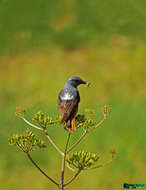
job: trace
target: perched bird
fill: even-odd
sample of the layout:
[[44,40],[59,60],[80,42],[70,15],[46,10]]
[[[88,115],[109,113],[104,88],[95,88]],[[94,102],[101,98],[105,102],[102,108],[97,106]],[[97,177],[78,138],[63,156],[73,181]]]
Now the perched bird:
[[58,106],[60,113],[62,117],[61,123],[62,122],[63,124],[64,120],[67,124],[70,131],[74,131],[75,129],[75,116],[78,110],[78,105],[80,101],[80,97],[79,92],[77,88],[80,84],[87,84],[85,85],[89,86],[89,83],[83,80],[79,77],[78,76],[74,76],[70,78],[69,78],[66,83],[64,87],[60,92],[58,96]]

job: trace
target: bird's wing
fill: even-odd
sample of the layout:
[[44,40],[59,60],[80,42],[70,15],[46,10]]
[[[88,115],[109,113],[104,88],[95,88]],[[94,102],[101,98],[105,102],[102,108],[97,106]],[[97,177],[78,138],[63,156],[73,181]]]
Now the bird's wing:
[[69,100],[64,100],[58,99],[58,104],[59,110],[61,114],[62,118],[62,122],[69,120],[70,120],[76,115],[78,108],[78,104],[80,100],[78,99],[80,98],[75,98],[77,99]]

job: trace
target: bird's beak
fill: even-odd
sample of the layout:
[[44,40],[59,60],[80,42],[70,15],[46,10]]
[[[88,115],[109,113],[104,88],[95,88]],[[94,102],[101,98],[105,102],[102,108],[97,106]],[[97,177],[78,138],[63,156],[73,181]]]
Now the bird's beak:
[[83,80],[82,79],[82,84],[85,84],[88,88],[90,85],[90,83]]
[[87,82],[85,83],[87,87],[89,87],[91,83]]

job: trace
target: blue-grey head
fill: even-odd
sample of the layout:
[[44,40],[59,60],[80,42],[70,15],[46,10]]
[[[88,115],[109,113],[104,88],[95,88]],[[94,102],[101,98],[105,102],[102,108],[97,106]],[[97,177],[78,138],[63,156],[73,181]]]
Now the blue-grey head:
[[91,84],[85,81],[79,77],[78,76],[74,76],[72,77],[67,80],[65,87],[66,86],[70,85],[74,87],[75,87],[75,88],[81,84],[84,84],[88,86]]

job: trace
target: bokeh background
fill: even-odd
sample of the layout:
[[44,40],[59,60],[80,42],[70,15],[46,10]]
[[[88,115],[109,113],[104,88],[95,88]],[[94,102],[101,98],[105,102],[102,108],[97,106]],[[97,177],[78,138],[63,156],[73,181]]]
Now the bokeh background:
[[[146,121],[145,117],[146,105],[146,33],[146,1],[122,0],[110,0],[106,1],[96,0],[64,0],[60,1],[52,0],[27,0],[23,1],[15,0],[0,0],[0,189],[3,190],[39,190],[56,189],[56,187],[46,180],[32,165],[27,159],[24,154],[14,148],[8,146],[8,139],[10,135],[17,132],[21,132],[27,128],[26,124],[20,119],[16,117],[14,113],[17,106],[21,106],[27,110],[26,115],[30,120],[34,113],[40,110],[55,118],[58,114],[56,101],[58,93],[68,78],[73,75],[78,75],[91,82],[91,88],[80,87],[81,100],[79,112],[84,113],[85,108],[96,109],[96,120],[100,120],[103,117],[101,111],[104,104],[108,104],[112,106],[112,113],[102,128],[91,134],[80,145],[78,149],[82,149],[101,153],[100,164],[109,159],[109,149],[115,148],[117,152],[116,156],[112,164],[94,171],[82,173],[78,179],[71,185],[66,188],[71,190],[78,189],[83,190],[100,189],[105,190],[110,189],[112,190],[123,189],[123,183],[146,183],[146,136],[145,129]],[[60,167],[61,162],[60,157],[52,147],[48,143],[48,151],[39,151],[33,154],[33,158],[52,176],[57,179],[60,175]],[[58,126],[54,126],[48,130],[51,136],[58,145],[62,148],[64,147],[66,132]],[[79,136],[81,131],[76,131],[72,138],[72,142],[76,140]],[[73,174],[67,170],[66,176],[67,178]],[[37,135],[37,131],[33,130]]]

